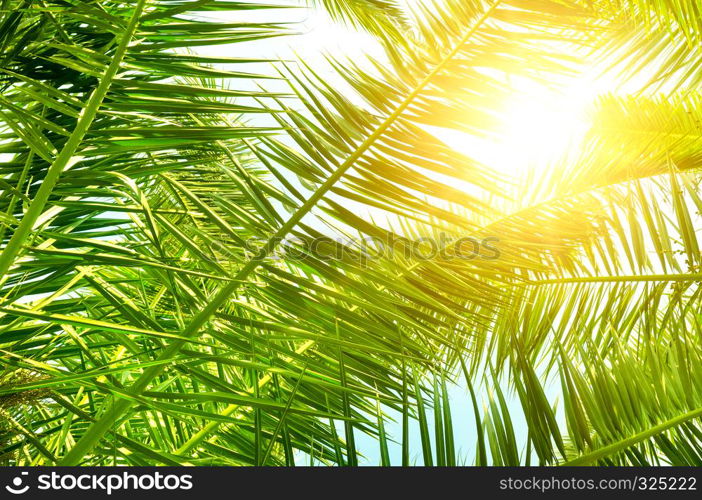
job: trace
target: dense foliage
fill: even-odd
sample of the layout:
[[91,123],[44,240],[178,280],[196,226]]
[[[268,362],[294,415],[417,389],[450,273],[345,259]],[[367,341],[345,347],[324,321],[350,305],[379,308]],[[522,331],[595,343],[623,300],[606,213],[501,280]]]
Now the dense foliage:
[[[376,37],[385,56],[361,61],[330,55],[325,73],[307,62],[258,58],[251,47],[263,39],[294,36],[295,24],[254,21],[289,5],[219,0],[0,0],[0,354],[0,456],[12,465],[97,464],[293,465],[297,461],[355,466],[361,459],[356,439],[370,435],[382,464],[702,464],[702,336],[700,286],[702,257],[696,235],[702,203],[698,185],[702,156],[702,11],[697,0],[424,0],[405,5],[389,0],[325,0],[314,3],[338,22]],[[621,86],[591,105],[591,125],[580,146],[538,168],[538,177],[519,183],[446,144],[437,129],[483,136],[493,135],[501,104],[513,93],[512,78],[554,82],[575,78],[591,65],[614,76]],[[458,259],[455,240],[495,238],[497,252]],[[373,258],[353,242],[399,240],[399,251]],[[448,242],[437,255],[404,251],[421,238]],[[459,385],[471,420],[451,418]],[[468,442],[455,441],[457,424],[471,431]],[[219,56],[204,56],[201,47],[226,46]]]

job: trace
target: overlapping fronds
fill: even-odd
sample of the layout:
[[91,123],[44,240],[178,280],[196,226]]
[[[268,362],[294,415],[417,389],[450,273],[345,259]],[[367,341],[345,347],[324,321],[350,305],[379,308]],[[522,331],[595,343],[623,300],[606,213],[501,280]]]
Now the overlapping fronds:
[[[472,461],[454,440],[451,385],[466,384],[475,422],[475,463],[700,464],[699,282],[702,272],[696,229],[699,225],[700,116],[697,6],[674,8],[665,2],[582,2],[574,0],[449,0],[400,6],[386,1],[319,1],[334,19],[377,36],[386,56],[359,62],[331,55],[323,72],[303,61],[269,61],[250,56],[248,48],[258,40],[286,36],[296,28],[279,22],[217,22],[217,12],[289,8],[256,2],[157,0],[133,2],[3,0],[0,4],[0,168],[1,302],[0,455],[15,464],[100,464],[293,465],[302,452],[313,463],[358,465],[357,435],[364,432],[379,444],[381,464],[410,464],[418,448],[424,464],[453,465]],[[494,136],[501,103],[514,91],[510,78],[525,78],[547,84],[574,77],[588,64],[608,68],[637,89],[602,97],[592,106],[590,129],[575,152],[539,168],[540,183],[518,185],[440,139],[442,129],[485,137]],[[359,241],[399,242],[390,253],[375,254]],[[479,252],[465,260],[455,240],[481,241]],[[202,56],[198,47],[225,45],[231,56]],[[401,438],[401,460],[391,456],[392,437]],[[390,415],[398,416],[402,436],[392,436]],[[414,244],[422,239],[435,245],[429,256]],[[408,429],[417,424],[419,440]]]

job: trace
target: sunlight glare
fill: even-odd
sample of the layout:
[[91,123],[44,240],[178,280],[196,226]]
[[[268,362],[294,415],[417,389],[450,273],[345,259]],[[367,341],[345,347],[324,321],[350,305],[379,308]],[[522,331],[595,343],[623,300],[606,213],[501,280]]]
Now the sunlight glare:
[[568,159],[580,153],[582,144],[591,125],[590,111],[598,96],[611,91],[613,82],[602,79],[593,79],[582,77],[575,83],[563,84],[559,90],[528,79],[510,82],[513,89],[512,95],[499,107],[498,126],[481,137],[456,130],[441,129],[435,132],[449,146],[479,161],[492,170],[518,180],[533,178],[532,174],[539,176],[547,170],[553,168],[563,169],[568,168]]
[[496,169],[518,175],[529,169],[543,169],[560,159],[564,159],[580,145],[590,125],[587,114],[588,107],[593,103],[596,97],[594,86],[583,83],[561,91],[556,91],[531,82],[520,82],[516,90],[514,98],[505,104],[501,118],[502,125],[496,135],[495,156],[487,162]]
[[577,102],[562,100],[554,96],[549,98],[538,96],[514,104],[508,114],[507,122],[502,140],[507,148],[513,149],[530,159],[537,160],[547,160],[560,156],[575,138],[579,137],[587,126],[583,118],[583,111]]

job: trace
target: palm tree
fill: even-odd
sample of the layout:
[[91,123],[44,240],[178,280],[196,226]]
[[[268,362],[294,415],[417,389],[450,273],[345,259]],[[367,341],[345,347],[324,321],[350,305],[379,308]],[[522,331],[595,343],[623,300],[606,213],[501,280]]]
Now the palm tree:
[[[246,48],[258,40],[289,35],[296,27],[280,22],[242,22],[244,11],[272,12],[290,6],[210,0],[0,0],[1,287],[0,453],[7,464],[173,465],[294,465],[301,454],[312,463],[357,465],[364,449],[355,442],[362,435],[374,441],[381,464],[660,464],[702,464],[699,278],[702,273],[696,230],[702,200],[699,195],[702,13],[696,2],[548,0],[425,0],[407,6],[384,0],[319,1],[333,19],[376,36],[385,56],[361,62],[328,56],[333,81],[311,64],[251,57]],[[578,147],[538,168],[539,181],[516,183],[442,140],[442,129],[482,136],[494,133],[502,102],[515,92],[513,78],[556,82],[579,75],[586,64],[602,68],[623,84],[591,105],[591,125]],[[455,441],[455,386],[463,386],[473,415],[470,443]],[[458,259],[456,241],[468,237],[481,241],[496,237],[498,253]],[[376,257],[336,235],[399,241],[399,251]],[[445,247],[428,257],[409,251],[420,238],[433,238]],[[198,48],[220,44],[235,56],[204,56]],[[399,461],[390,455],[399,441]]]

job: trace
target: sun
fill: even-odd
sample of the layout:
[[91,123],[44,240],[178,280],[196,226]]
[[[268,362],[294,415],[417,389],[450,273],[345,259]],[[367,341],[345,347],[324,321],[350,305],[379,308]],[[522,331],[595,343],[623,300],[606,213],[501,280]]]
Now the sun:
[[516,83],[513,97],[502,105],[500,115],[500,126],[495,134],[496,146],[492,158],[488,158],[488,164],[498,170],[518,175],[522,174],[525,170],[544,169],[559,161],[565,161],[570,154],[578,151],[591,125],[588,115],[588,110],[595,101],[597,93],[594,85],[582,82],[562,89],[554,89],[529,81]]
[[590,111],[598,96],[603,92],[604,82],[582,78],[577,81],[557,86],[526,79],[512,81],[510,96],[501,103],[496,103],[497,126],[481,138],[464,132],[444,130],[438,132],[439,137],[450,146],[476,159],[489,168],[505,176],[519,179],[549,168],[566,168],[568,158],[579,153],[591,124]]
[[597,98],[602,92],[603,82],[586,78],[581,78],[558,87],[545,85],[528,79],[512,82],[513,94],[500,107],[500,125],[495,132],[491,152],[482,160],[490,167],[517,177],[541,172],[553,168],[566,168],[567,162],[581,151],[588,131],[592,125],[590,111]]

